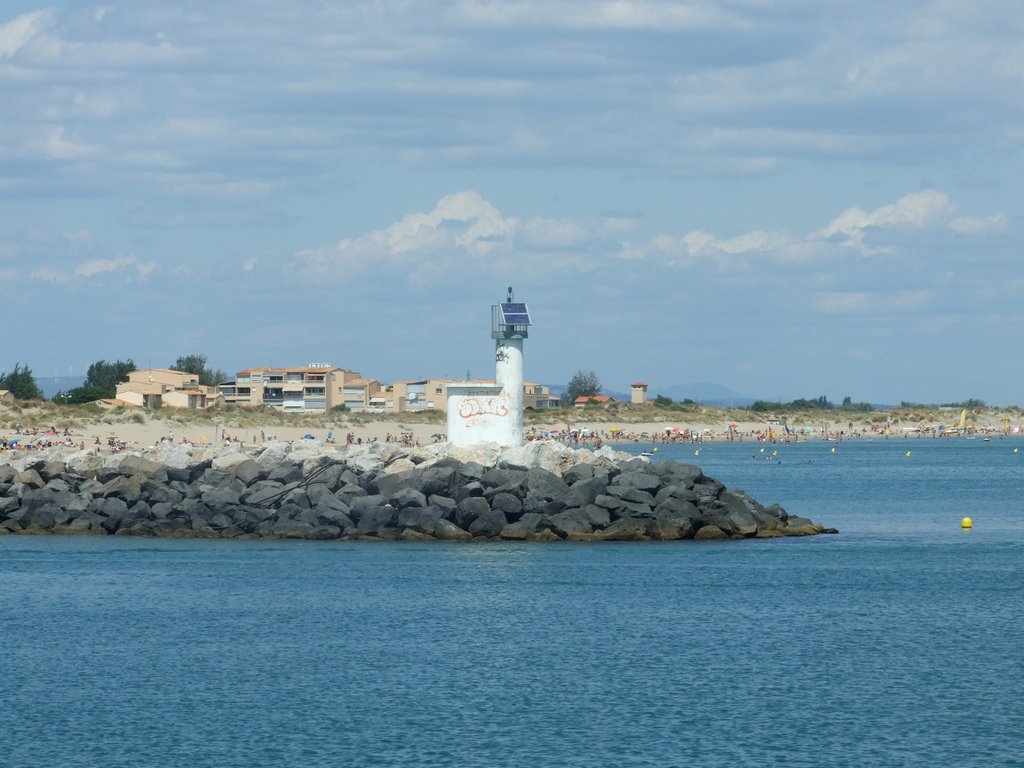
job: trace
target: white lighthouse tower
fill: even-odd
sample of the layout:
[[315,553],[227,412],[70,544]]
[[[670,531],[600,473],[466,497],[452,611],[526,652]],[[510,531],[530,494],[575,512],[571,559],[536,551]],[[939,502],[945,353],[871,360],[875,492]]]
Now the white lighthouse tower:
[[531,324],[527,304],[520,302],[514,302],[513,288],[508,287],[506,301],[492,306],[492,336],[496,344],[495,358],[496,362],[495,383],[501,387],[509,403],[510,439],[513,445],[520,445],[523,440],[524,385],[523,372],[523,342],[528,336],[528,329]]
[[514,301],[513,289],[509,286],[506,301],[492,305],[492,337],[495,341],[495,384],[467,382],[448,384],[448,439],[451,444],[462,446],[491,442],[504,446],[519,446],[523,441],[524,388],[523,383],[523,343],[531,323],[527,304]]

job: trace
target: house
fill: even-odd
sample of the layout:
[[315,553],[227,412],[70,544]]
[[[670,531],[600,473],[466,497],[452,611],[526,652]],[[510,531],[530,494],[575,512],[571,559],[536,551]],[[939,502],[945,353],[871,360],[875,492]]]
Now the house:
[[118,384],[116,390],[116,400],[128,404],[153,408],[168,407],[191,409],[204,409],[215,403],[220,396],[216,387],[200,385],[196,374],[168,369],[151,368],[129,372],[127,381]]
[[584,395],[577,397],[574,403],[574,407],[579,409],[592,405],[597,405],[607,407],[613,403],[617,402],[613,397],[598,394],[589,396]]
[[524,382],[524,408],[528,410],[546,410],[560,407],[561,401],[557,396],[551,396],[549,387],[537,383]]
[[[244,406],[264,407],[293,412],[327,412],[337,405],[361,402],[365,402],[354,390],[356,381],[364,381],[359,373],[327,363],[316,363],[302,366],[248,368],[238,372],[234,381],[223,383],[218,387],[225,402]],[[346,386],[354,391],[347,394]]]
[[384,411],[384,399],[380,395],[382,387],[378,380],[359,378],[344,382],[343,389],[343,402],[347,409],[353,412],[378,411]]

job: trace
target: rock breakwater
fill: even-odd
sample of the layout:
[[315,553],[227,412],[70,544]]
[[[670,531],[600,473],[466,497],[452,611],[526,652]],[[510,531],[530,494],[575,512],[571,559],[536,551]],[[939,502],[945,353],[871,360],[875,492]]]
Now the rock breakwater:
[[766,507],[740,490],[730,490],[696,466],[667,461],[652,462],[607,449],[574,451],[556,443],[531,443],[520,448],[503,450],[490,446],[461,450],[443,444],[414,449],[382,444],[349,447],[273,444],[252,451],[195,449],[165,444],[127,455],[106,455],[85,451],[65,455],[57,451],[3,457],[0,462],[0,534],[75,534],[189,537],[401,540],[445,540],[596,541],[761,538],[835,532],[806,518],[788,515],[778,504]]

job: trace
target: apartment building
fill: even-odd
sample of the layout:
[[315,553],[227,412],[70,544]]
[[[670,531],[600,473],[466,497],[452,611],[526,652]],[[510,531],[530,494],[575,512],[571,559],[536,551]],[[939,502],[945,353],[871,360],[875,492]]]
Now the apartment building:
[[[342,403],[352,412],[396,413],[432,410],[447,412],[447,389],[450,379],[431,379],[401,380],[385,385],[378,380],[363,378],[358,372],[328,364],[311,364],[285,368],[248,368],[238,372],[235,381],[221,383],[219,390],[224,402],[248,406],[270,407],[292,412],[328,411]],[[560,407],[560,399],[551,395],[547,386],[527,382],[524,386],[524,406],[536,410]],[[493,384],[493,381],[481,381],[480,384]]]
[[169,369],[157,369],[152,368],[128,373],[128,381],[117,384],[116,399],[138,406],[204,409],[215,404],[220,395],[216,387],[200,385],[198,375]]
[[238,372],[235,381],[220,385],[220,392],[225,402],[239,405],[279,409],[290,412],[327,411],[340,404],[350,405],[346,386],[362,380],[360,373],[324,363],[303,366],[248,368]]
[[[377,405],[371,410],[382,410],[386,412],[413,412],[432,409],[447,413],[448,397],[448,385],[455,382],[450,379],[399,380],[392,384],[382,385],[379,393],[373,400]],[[530,409],[541,409],[556,408],[560,406],[560,398],[551,396],[548,386],[532,383],[524,383],[524,407]],[[494,385],[494,380],[476,380],[472,382],[484,385]],[[383,402],[383,407],[378,406]]]

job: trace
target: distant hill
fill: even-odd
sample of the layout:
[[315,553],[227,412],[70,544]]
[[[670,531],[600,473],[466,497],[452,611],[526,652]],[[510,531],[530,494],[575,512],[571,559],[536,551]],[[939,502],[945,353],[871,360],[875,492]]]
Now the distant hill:
[[[649,384],[648,395],[651,400],[662,394],[676,401],[681,401],[687,398],[706,405],[725,407],[747,407],[757,399],[737,392],[723,385],[704,382],[667,385]],[[607,389],[603,389],[603,394],[609,395],[622,402],[629,402],[631,393]],[[551,394],[561,396],[567,388],[567,384],[548,384]]]
[[742,394],[723,385],[705,382],[697,382],[688,384],[663,385],[651,384],[648,391],[650,399],[662,395],[677,401],[681,401],[687,398],[706,405],[726,407],[746,407],[752,404],[757,399],[746,395]]

